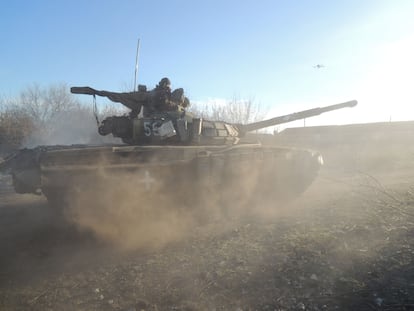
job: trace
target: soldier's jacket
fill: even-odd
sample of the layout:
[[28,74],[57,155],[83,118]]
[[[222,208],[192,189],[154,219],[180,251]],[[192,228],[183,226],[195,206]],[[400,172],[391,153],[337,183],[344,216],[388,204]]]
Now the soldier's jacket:
[[188,106],[189,102],[184,95],[184,91],[181,87],[177,89],[172,92],[169,88],[156,88],[152,91],[151,100],[151,105],[144,110],[144,115],[149,115],[154,112],[175,111],[181,111]]

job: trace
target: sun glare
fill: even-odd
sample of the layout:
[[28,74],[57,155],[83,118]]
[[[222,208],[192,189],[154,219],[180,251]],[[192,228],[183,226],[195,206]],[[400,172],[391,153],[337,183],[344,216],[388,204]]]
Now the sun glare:
[[357,92],[361,102],[363,103],[364,108],[360,110],[367,122],[393,120],[391,121],[414,120],[414,95],[412,85],[412,79],[414,71],[414,61],[412,55],[414,55],[414,36],[385,46],[381,51],[382,55],[379,61],[362,81]]

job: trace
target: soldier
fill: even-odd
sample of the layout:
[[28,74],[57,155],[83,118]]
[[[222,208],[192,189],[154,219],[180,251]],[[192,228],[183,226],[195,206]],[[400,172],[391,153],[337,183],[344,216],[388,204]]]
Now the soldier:
[[153,88],[151,102],[153,110],[160,112],[163,111],[173,111],[175,107],[171,101],[171,90],[170,86],[171,84],[169,79],[164,77],[154,89]]
[[171,91],[171,87],[170,89],[171,84],[170,80],[168,78],[164,77],[165,78],[162,78],[157,87],[162,89],[166,89],[170,91]]
[[154,90],[151,98],[152,105],[151,110],[158,112],[171,111],[184,111],[184,107],[185,108],[189,106],[189,100],[184,95],[184,90],[181,88],[175,90],[171,93],[171,83],[169,79],[165,77],[161,79],[161,80]]

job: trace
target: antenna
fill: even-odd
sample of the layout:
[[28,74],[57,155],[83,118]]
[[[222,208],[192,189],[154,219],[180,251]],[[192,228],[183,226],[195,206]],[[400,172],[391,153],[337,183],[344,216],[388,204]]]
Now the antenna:
[[137,44],[136,57],[135,68],[134,85],[134,91],[136,91],[137,75],[138,71],[138,67],[139,53],[140,44],[140,40],[139,38]]

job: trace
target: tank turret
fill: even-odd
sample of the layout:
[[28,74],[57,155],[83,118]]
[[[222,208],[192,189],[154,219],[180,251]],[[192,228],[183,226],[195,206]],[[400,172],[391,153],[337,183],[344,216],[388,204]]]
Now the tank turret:
[[[246,133],[289,122],[319,115],[326,112],[349,107],[353,107],[358,104],[355,100],[320,108],[315,108],[248,124],[234,124],[222,121],[211,121],[195,117],[191,114],[186,112],[185,108],[189,105],[181,88],[178,96],[172,92],[170,96],[164,98],[158,94],[157,88],[148,92],[144,86],[138,92],[124,93],[117,93],[105,91],[98,91],[88,87],[71,87],[71,93],[104,96],[129,108],[132,112],[127,116],[110,116],[102,121],[98,130],[101,135],[111,134],[122,139],[126,143],[132,145],[158,145],[162,144],[195,145],[237,144]],[[143,117],[137,117],[143,108]],[[160,100],[165,102],[159,105]]]

